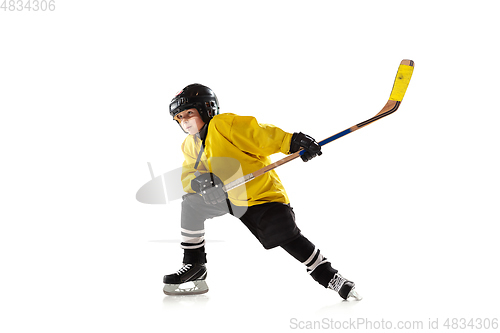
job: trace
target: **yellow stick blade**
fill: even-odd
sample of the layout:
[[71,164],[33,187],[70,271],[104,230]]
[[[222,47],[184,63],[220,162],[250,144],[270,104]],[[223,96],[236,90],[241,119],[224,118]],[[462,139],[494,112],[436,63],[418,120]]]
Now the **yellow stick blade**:
[[398,101],[402,101],[410,81],[413,72],[414,66],[414,62],[411,60],[403,60],[399,66],[395,81],[393,87],[389,100]]

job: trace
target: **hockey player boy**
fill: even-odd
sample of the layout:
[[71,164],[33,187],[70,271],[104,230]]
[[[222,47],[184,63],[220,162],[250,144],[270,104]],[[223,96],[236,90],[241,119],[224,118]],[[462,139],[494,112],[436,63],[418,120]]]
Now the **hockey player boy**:
[[[274,169],[247,183],[243,191],[237,188],[226,193],[223,189],[224,167],[215,169],[216,159],[237,161],[244,174],[253,172],[271,163],[269,155],[280,152],[288,155],[304,148],[305,152],[301,157],[305,162],[321,154],[321,148],[313,138],[302,133],[288,133],[275,126],[260,124],[252,117],[239,116],[231,113],[219,114],[219,107],[217,97],[210,88],[199,84],[193,84],[186,87],[171,100],[170,113],[180,126],[188,135],[181,146],[186,160],[183,164],[182,183],[187,194],[183,197],[181,217],[181,246],[184,250],[183,267],[176,273],[164,276],[164,293],[168,295],[191,294],[200,294],[209,291],[205,280],[207,275],[204,233],[204,220],[229,213],[240,219],[266,249],[270,249],[279,246],[306,266],[307,272],[322,286],[335,290],[344,299],[351,297],[361,299],[354,289],[354,283],[342,277],[330,263],[308,239],[302,235],[295,222],[295,216],[284,188]],[[183,289],[179,286],[186,282],[193,282],[194,288]],[[231,163],[222,163],[228,168]]]

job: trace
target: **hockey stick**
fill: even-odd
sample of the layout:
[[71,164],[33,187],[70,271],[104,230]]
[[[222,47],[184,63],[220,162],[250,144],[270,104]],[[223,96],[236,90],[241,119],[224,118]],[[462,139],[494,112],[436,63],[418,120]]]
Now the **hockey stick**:
[[[370,124],[378,120],[395,112],[399,107],[409,84],[414,68],[414,61],[405,59],[400,63],[392,90],[388,101],[381,111],[371,118],[334,135],[317,143],[321,146],[325,145],[344,136]],[[300,150],[278,161],[256,171],[235,180],[225,185],[223,189],[227,192],[246,183],[259,176],[295,159],[300,156],[306,151]]]

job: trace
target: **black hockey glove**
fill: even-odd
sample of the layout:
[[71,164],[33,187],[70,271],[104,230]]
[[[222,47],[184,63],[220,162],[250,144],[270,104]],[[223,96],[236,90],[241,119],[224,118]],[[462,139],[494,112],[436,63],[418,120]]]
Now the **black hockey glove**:
[[321,150],[321,146],[311,137],[300,132],[301,133],[294,133],[292,137],[290,148],[290,153],[294,153],[302,148],[306,151],[301,155],[302,161],[306,162],[317,156],[319,156],[322,154]]
[[200,175],[191,181],[191,188],[197,193],[201,194],[206,204],[215,204],[220,203],[224,201],[228,198],[227,193],[223,189],[223,183],[219,177],[212,173],[205,173]]

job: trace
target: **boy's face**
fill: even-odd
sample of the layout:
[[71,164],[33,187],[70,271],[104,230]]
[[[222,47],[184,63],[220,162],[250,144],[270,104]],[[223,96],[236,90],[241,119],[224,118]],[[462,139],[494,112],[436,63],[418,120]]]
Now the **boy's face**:
[[183,129],[191,135],[198,133],[200,129],[205,125],[199,113],[196,108],[192,108],[183,111],[179,113],[174,117],[180,124]]

